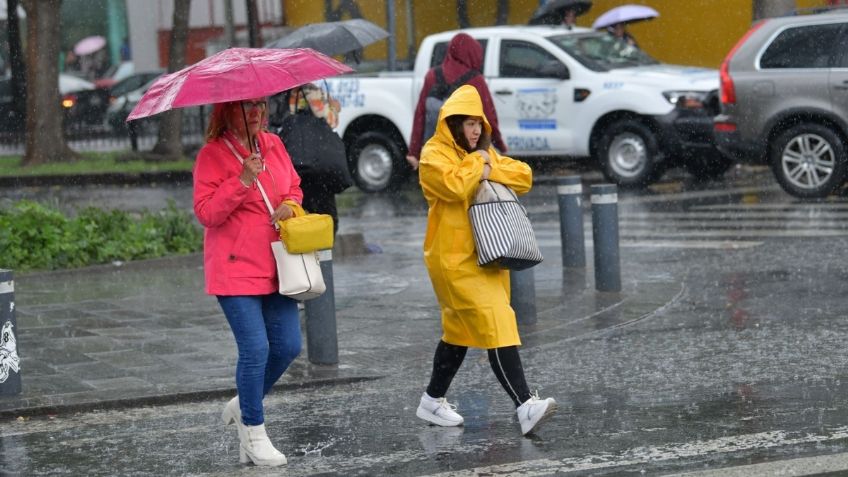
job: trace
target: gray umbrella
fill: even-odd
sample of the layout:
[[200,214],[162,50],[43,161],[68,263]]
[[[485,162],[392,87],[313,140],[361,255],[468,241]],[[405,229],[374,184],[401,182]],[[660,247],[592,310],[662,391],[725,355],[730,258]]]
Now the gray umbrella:
[[375,24],[364,19],[352,19],[343,21],[310,24],[302,27],[289,34],[266,45],[265,48],[310,48],[330,56],[340,55],[363,48],[365,46],[388,37],[389,33]]
[[565,9],[574,9],[577,16],[584,14],[592,7],[592,0],[549,0],[535,11],[528,24],[535,25],[558,25],[562,23]]

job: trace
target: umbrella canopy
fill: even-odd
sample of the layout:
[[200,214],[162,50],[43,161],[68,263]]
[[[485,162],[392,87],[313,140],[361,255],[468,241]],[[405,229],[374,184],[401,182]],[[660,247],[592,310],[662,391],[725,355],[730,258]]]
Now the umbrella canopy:
[[324,54],[333,56],[348,53],[388,37],[389,33],[375,24],[364,19],[353,19],[342,21],[310,24],[302,27],[287,35],[266,45],[265,48],[311,48]]
[[84,38],[75,44],[73,50],[76,55],[81,56],[91,54],[103,48],[106,44],[106,40],[103,36],[91,36]]
[[164,75],[154,82],[129,115],[127,121],[154,115],[175,108],[242,100],[272,95],[319,79],[353,71],[350,67],[311,49],[283,49],[229,48],[174,73]]
[[641,5],[628,4],[613,8],[609,10],[596,19],[591,28],[599,29],[620,23],[630,23],[642,20],[658,17],[659,13],[653,8]]
[[545,4],[538,7],[530,19],[529,24],[534,25],[558,25],[562,23],[565,10],[574,9],[576,16],[584,15],[592,6],[592,0],[548,0]]

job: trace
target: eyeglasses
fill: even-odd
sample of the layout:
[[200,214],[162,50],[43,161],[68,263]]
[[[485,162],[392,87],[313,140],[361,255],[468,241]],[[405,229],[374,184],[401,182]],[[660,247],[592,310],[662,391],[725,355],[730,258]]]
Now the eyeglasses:
[[263,112],[266,108],[268,104],[264,101],[241,101],[241,105],[244,109],[248,111],[253,109],[257,109]]

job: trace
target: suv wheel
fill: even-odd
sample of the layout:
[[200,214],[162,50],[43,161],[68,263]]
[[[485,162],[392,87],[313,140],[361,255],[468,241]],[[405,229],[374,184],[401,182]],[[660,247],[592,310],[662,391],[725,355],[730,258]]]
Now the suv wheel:
[[802,123],[791,128],[777,137],[770,152],[771,165],[777,181],[785,191],[794,196],[804,198],[821,198],[827,196],[843,183],[846,173],[846,150],[841,138],[828,127],[813,123]]
[[616,183],[621,186],[645,186],[655,181],[662,172],[662,168],[658,167],[658,145],[656,137],[649,128],[637,120],[628,119],[617,121],[608,126],[600,138],[597,150],[597,158],[607,179]]
[[380,132],[368,132],[356,138],[350,150],[349,157],[353,177],[358,187],[366,192],[380,192],[393,189],[400,185],[407,176],[409,171],[399,146],[390,138]]

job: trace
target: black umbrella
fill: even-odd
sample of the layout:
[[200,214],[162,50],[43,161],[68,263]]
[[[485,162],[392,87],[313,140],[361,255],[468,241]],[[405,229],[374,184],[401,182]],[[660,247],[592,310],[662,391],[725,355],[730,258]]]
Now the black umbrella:
[[582,15],[589,11],[592,5],[592,0],[550,0],[535,11],[528,24],[535,25],[558,25],[562,23],[565,10],[570,9],[574,10],[576,16]]
[[374,23],[361,19],[352,19],[343,21],[310,24],[302,27],[289,34],[266,45],[265,48],[310,48],[330,56],[340,55],[360,49],[370,44],[388,37],[389,33]]

